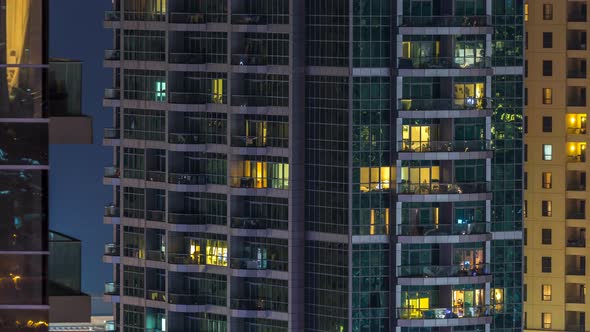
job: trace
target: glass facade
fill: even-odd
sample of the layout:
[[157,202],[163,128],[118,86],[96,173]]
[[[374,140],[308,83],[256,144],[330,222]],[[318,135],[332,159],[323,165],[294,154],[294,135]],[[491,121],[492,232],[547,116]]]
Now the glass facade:
[[48,331],[47,265],[48,245],[48,193],[47,182],[48,160],[48,122],[46,118],[46,81],[48,77],[47,41],[47,0],[1,0],[0,5],[0,214],[2,238],[0,264],[0,301],[3,307],[0,319],[0,328],[12,331],[23,330]]
[[[305,7],[292,0],[257,0],[247,1],[129,0],[115,3],[104,24],[113,29],[113,48],[105,62],[113,71],[113,87],[105,94],[104,105],[113,108],[114,137],[113,170],[104,180],[113,185],[114,206],[123,210],[120,218],[111,214],[104,221],[113,224],[116,243],[127,260],[114,260],[114,283],[128,288],[126,296],[151,298],[150,291],[164,293],[168,299],[163,311],[169,331],[369,331],[421,332],[426,331],[515,331],[521,328],[522,129],[523,3],[510,0],[395,0],[305,0]],[[121,327],[148,328],[151,303],[135,308],[116,295],[111,297]],[[118,58],[111,56],[119,50],[125,53]],[[144,269],[144,260],[156,265]]]

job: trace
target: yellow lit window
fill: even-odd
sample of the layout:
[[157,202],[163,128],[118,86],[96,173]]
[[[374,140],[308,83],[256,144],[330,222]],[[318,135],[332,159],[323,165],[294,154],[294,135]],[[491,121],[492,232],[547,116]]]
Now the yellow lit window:
[[542,285],[542,301],[551,301],[552,299],[552,286],[550,285]]
[[524,20],[525,22],[528,21],[529,15],[529,8],[528,4],[524,4]]
[[542,328],[545,329],[551,329],[552,323],[552,314],[550,313],[545,312],[543,313],[542,314]]
[[542,187],[545,189],[551,189],[552,187],[552,173],[550,172],[543,172],[542,175]]
[[389,190],[392,178],[391,171],[391,167],[360,167],[360,191],[363,192],[385,190]]
[[543,99],[543,104],[549,105],[552,104],[552,89],[550,88],[544,88],[542,89]]
[[370,222],[369,233],[370,235],[385,234],[389,234],[389,208],[384,209],[370,209]]
[[213,87],[212,91],[213,91],[212,99],[213,103],[220,104],[224,103],[223,102],[223,79],[215,79],[212,81]]
[[206,262],[208,265],[227,266],[227,242],[219,240],[206,240]]

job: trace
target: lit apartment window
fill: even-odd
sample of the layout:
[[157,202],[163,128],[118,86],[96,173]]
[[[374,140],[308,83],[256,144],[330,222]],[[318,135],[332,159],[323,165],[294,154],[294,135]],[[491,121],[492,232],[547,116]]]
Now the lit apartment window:
[[542,229],[542,244],[545,245],[550,245],[552,242],[552,230],[550,229]]
[[542,313],[542,328],[545,329],[551,329],[552,323],[552,317],[551,313]]
[[542,201],[542,216],[551,217],[552,215],[552,201],[544,201],[546,200]]
[[542,89],[543,101],[542,99],[543,104],[550,105],[552,104],[552,89],[550,88],[544,88]]
[[524,4],[524,18],[525,22],[528,21],[529,15],[529,8],[528,4]]
[[552,293],[552,286],[550,285],[542,285],[542,301],[551,301]]
[[543,48],[552,48],[552,32],[543,32]]
[[551,189],[552,187],[552,173],[550,172],[543,172],[542,175],[542,188],[547,189]]
[[543,76],[552,76],[552,61],[550,60],[543,60],[542,68]]
[[548,144],[543,144],[543,160],[548,161],[552,160],[552,145]]
[[545,115],[542,119],[542,131],[545,132],[552,132],[552,117],[545,117]]
[[551,273],[552,269],[552,261],[551,257],[542,257],[542,267],[541,272],[546,273]]
[[543,7],[543,20],[552,20],[553,18],[553,5],[551,4],[544,4]]

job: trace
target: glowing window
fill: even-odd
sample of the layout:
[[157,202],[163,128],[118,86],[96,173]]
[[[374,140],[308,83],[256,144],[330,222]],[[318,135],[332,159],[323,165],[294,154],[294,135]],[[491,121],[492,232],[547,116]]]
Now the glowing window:
[[552,286],[550,285],[542,285],[542,301],[551,301],[552,299]]
[[165,101],[166,99],[166,82],[157,81],[156,84],[156,89],[155,100],[158,101]]

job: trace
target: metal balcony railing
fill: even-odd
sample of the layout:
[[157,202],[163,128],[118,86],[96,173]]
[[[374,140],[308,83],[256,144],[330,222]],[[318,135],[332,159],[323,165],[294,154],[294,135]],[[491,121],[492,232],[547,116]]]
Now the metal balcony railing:
[[170,144],[205,144],[206,142],[205,135],[201,134],[189,133],[169,133],[168,136],[168,140]]
[[120,137],[120,129],[118,128],[104,128],[103,135],[104,138],[107,139],[119,139]]
[[147,181],[158,182],[166,182],[166,173],[163,171],[147,171],[146,174],[146,179]]
[[242,310],[270,311],[283,312],[288,312],[288,302],[284,301],[274,301],[270,299],[263,298],[245,299],[240,299],[233,298],[231,301],[231,309]]
[[566,303],[581,304],[585,303],[585,296],[581,295],[578,295],[574,296],[566,296],[565,299]]
[[105,91],[104,97],[105,99],[114,100],[120,99],[120,92],[119,88],[106,88]]
[[120,254],[120,249],[118,245],[111,243],[110,244],[106,244],[104,248],[104,255],[111,256],[119,256]]
[[271,147],[288,148],[288,138],[279,137],[275,137],[247,136],[232,136],[232,146],[237,147]]
[[586,134],[586,128],[567,128],[567,133],[570,134]]
[[281,107],[288,107],[289,101],[288,97],[257,96],[251,95],[232,95],[231,100],[231,106],[252,107],[270,107],[274,106]]
[[106,49],[104,52],[104,60],[116,61],[121,59],[120,56],[120,50],[116,49]]
[[119,207],[111,204],[112,205],[107,205],[105,206],[104,215],[106,217],[119,217],[120,215],[120,211]]
[[159,210],[147,210],[146,213],[146,220],[152,221],[156,221],[161,222],[165,221],[165,211]]
[[585,219],[585,212],[583,211],[572,211],[566,213],[566,218],[569,219]]
[[232,54],[231,59],[231,65],[250,66],[280,65],[285,66],[289,65],[289,55],[274,55],[270,56],[265,54]]
[[450,110],[476,110],[491,109],[492,105],[492,99],[488,98],[482,98],[470,97],[472,98],[459,99],[453,98],[431,99],[409,98],[403,98],[398,100],[398,111],[427,111]]
[[203,185],[207,184],[207,176],[204,174],[196,174],[174,173],[170,173],[168,176],[168,183],[182,185]]
[[106,178],[119,178],[120,176],[119,167],[115,166],[110,166],[108,167],[104,167],[104,175],[102,175]]
[[569,238],[568,237],[566,246],[569,247],[578,248],[582,248],[586,246],[586,241],[585,239],[575,238]]
[[285,260],[256,259],[250,258],[238,258],[232,257],[230,260],[230,267],[233,269],[258,270],[265,270],[288,271],[288,262]]
[[226,95],[214,95],[210,93],[184,92],[170,92],[168,96],[168,102],[172,104],[226,104]]
[[398,26],[403,27],[478,27],[491,26],[492,22],[491,16],[398,16]]
[[106,282],[104,286],[104,294],[107,295],[119,295],[120,291],[120,286],[117,284],[113,282]]
[[194,24],[217,23],[222,23],[227,22],[227,13],[221,12],[216,13],[210,12],[212,13],[182,12],[170,12],[169,15],[169,23],[184,24]]
[[222,296],[218,296],[207,294],[186,294],[189,292],[182,293],[174,291],[176,292],[169,292],[169,303],[173,304],[184,305],[205,305],[209,304],[211,305],[226,306],[226,297]]

